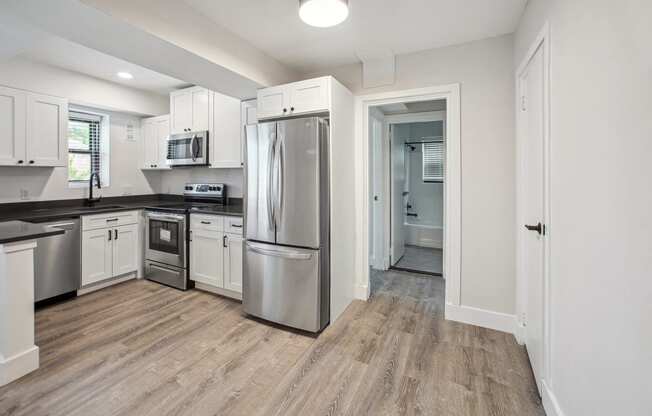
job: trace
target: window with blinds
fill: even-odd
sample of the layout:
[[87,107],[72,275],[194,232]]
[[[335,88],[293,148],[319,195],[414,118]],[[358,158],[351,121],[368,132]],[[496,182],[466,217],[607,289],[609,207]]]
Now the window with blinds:
[[[101,136],[102,116],[81,112],[69,111],[68,136],[69,160],[69,182],[83,182],[89,180],[91,173],[96,172],[101,175]],[[104,178],[100,178],[100,182]]]
[[423,165],[422,176],[424,182],[444,182],[444,165],[445,151],[444,142],[438,142],[422,143],[422,167]]

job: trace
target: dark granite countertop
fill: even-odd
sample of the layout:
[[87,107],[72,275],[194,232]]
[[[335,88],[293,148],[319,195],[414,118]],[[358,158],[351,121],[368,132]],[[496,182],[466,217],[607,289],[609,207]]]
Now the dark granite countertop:
[[[0,221],[18,220],[23,221],[36,221],[48,219],[52,220],[111,212],[115,212],[168,206],[177,203],[183,202],[183,197],[176,195],[140,195],[138,196],[112,197],[104,198],[98,203],[92,207],[84,206],[84,199],[70,200],[40,201],[0,204]],[[218,215],[243,216],[243,207],[241,199],[234,199],[227,205],[215,207],[209,210],[198,210],[192,212]]]
[[62,234],[66,231],[62,229],[48,228],[42,225],[19,221],[6,221],[4,222],[0,222],[0,244],[3,244],[40,238]]

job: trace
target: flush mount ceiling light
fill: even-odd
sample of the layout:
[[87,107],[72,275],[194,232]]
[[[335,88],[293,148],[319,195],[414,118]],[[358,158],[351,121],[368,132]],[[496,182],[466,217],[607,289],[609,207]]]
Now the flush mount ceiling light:
[[348,0],[299,0],[299,16],[308,25],[316,27],[329,27],[334,26],[342,22],[347,18],[349,13]]
[[129,80],[134,78],[132,74],[127,72],[118,72],[117,75],[120,78]]

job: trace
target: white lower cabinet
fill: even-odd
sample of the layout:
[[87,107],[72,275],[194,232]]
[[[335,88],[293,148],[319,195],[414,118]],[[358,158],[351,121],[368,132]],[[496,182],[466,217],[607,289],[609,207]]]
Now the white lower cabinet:
[[[116,277],[137,271],[139,267],[139,227],[137,222],[130,224],[122,224],[115,214],[100,214],[83,218],[82,225],[82,288],[90,285]],[[129,212],[130,215],[122,215],[123,221],[133,217],[137,221],[137,212]],[[90,225],[105,222],[106,227],[98,228]],[[107,226],[113,222],[114,226]]]
[[192,280],[210,285],[216,287],[223,287],[223,254],[222,245],[223,233],[215,231],[197,230],[192,230],[190,245],[190,276]]
[[[192,214],[190,222],[191,226],[190,257],[190,278],[194,281],[219,294],[236,298],[241,298],[242,288],[243,237],[240,230],[232,227],[234,223],[241,223],[242,219],[225,218],[220,216],[199,214]],[[234,229],[239,231],[230,232]]]

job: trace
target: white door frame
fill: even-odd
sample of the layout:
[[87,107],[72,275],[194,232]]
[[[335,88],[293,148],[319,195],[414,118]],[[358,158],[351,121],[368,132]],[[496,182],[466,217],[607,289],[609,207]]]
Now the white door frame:
[[363,162],[356,168],[356,190],[357,230],[356,255],[359,280],[355,282],[355,298],[367,300],[370,294],[369,271],[369,225],[368,221],[369,209],[369,164],[369,143],[368,120],[370,107],[388,104],[434,100],[446,100],[446,119],[447,135],[446,158],[446,183],[444,189],[444,203],[443,274],[446,279],[446,305],[460,306],[461,300],[460,286],[461,282],[461,119],[460,84],[447,85],[366,95],[356,97],[355,140],[357,159]]
[[543,389],[547,388],[546,383],[550,378],[550,326],[551,322],[550,299],[550,250],[552,227],[550,207],[550,106],[550,25],[546,22],[524,57],[515,74],[516,90],[516,130],[517,134],[516,147],[516,203],[516,247],[517,297],[516,301],[517,309],[517,327],[515,335],[520,344],[525,344],[525,324],[524,319],[527,309],[527,274],[525,268],[525,245],[526,241],[523,229],[525,222],[526,191],[525,187],[526,177],[525,154],[527,137],[524,137],[521,127],[523,123],[521,110],[522,100],[520,79],[528,65],[539,49],[543,48],[544,71],[543,78],[544,85],[543,92],[544,97],[543,134],[544,147],[543,154],[544,205],[542,222],[546,225],[546,232],[543,241],[544,246],[543,275],[543,334],[542,367],[541,372]]
[[[423,122],[430,122],[443,121],[443,129],[444,137],[446,137],[446,110],[442,111],[433,111],[417,113],[390,115],[384,116],[384,131],[386,132],[388,140],[392,139],[389,130],[390,125],[401,124],[407,124]],[[387,159],[388,170],[384,172],[387,176],[384,180],[386,187],[385,192],[388,197],[386,201],[387,212],[384,216],[384,230],[386,237],[386,244],[382,247],[387,250],[383,252],[383,260],[388,266],[385,270],[391,266],[391,242],[393,235],[391,232],[392,221],[391,210],[391,179],[392,175],[391,156],[391,145],[387,155]],[[409,174],[407,180],[409,184]]]

